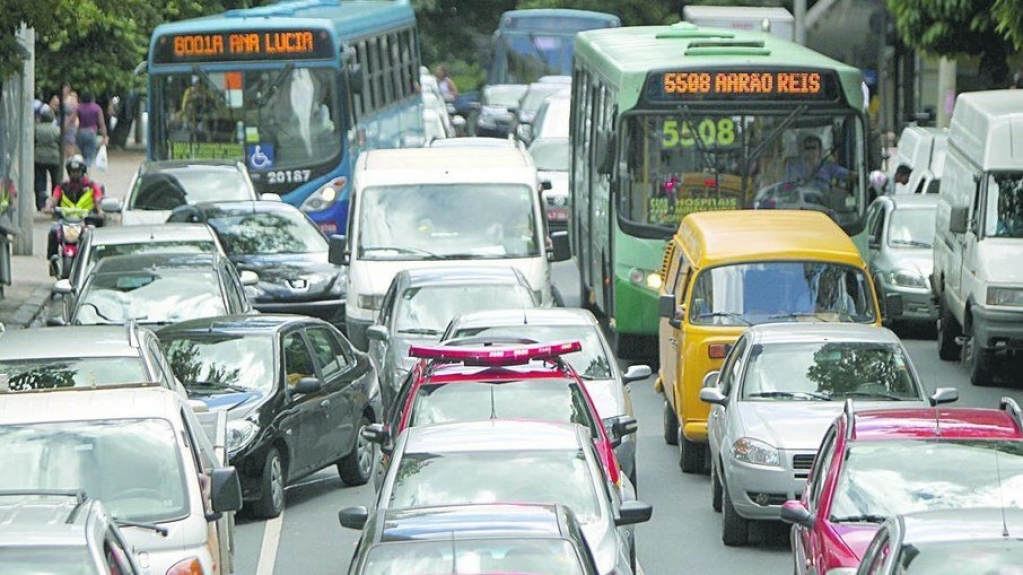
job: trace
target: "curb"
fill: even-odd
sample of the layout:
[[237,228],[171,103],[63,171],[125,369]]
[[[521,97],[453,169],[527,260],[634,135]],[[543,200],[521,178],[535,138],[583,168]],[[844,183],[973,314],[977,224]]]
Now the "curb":
[[11,319],[5,326],[7,329],[22,329],[31,327],[41,314],[45,306],[46,300],[50,298],[52,291],[52,286],[43,285],[36,288],[25,302],[21,304]]

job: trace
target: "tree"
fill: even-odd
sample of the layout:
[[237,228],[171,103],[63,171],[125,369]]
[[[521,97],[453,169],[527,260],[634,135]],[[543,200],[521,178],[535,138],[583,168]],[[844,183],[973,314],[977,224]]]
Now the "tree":
[[1017,0],[995,0],[994,7],[994,15],[998,23],[996,27],[997,31],[1005,35],[1012,43],[1014,48],[1018,50],[1023,49],[1023,4]]
[[[887,0],[887,5],[895,16],[896,28],[902,41],[908,46],[926,53],[947,57],[963,55],[981,55],[980,69],[984,84],[989,87],[1005,87],[1008,82],[1008,72],[1007,57],[1013,47],[1005,30],[1011,26],[1010,20],[1023,14],[1016,0],[919,0],[915,2],[906,2],[902,0]],[[997,17],[1001,17],[1006,24],[1000,24]],[[1020,33],[1020,28],[1016,27],[1016,34]],[[996,11],[996,4],[1001,8]]]

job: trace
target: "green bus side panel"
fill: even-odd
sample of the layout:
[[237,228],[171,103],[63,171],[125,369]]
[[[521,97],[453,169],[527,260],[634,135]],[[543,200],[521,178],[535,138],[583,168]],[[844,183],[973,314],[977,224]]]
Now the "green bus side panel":
[[634,268],[656,273],[660,271],[667,240],[637,238],[626,234],[616,227],[614,241],[615,250],[614,285],[614,317],[617,332],[621,334],[656,336],[658,332],[658,322],[657,307],[658,292],[630,282],[630,273]]

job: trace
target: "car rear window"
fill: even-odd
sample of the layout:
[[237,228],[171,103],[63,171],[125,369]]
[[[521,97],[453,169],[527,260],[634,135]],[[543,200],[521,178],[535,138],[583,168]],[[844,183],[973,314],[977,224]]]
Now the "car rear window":
[[149,381],[143,361],[140,356],[130,357],[118,357],[82,358],[78,357],[6,360],[0,362],[0,379],[6,378],[10,390],[15,391],[79,387],[88,387],[134,383]]

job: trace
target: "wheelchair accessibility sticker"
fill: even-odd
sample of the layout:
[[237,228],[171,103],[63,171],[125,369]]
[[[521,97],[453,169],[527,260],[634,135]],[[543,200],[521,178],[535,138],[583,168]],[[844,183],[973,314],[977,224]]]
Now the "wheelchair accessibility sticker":
[[251,144],[247,146],[248,165],[251,169],[258,170],[265,170],[273,167],[274,163],[274,148],[273,144]]

